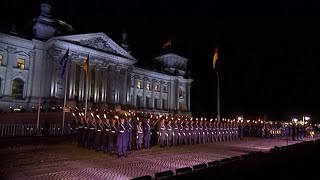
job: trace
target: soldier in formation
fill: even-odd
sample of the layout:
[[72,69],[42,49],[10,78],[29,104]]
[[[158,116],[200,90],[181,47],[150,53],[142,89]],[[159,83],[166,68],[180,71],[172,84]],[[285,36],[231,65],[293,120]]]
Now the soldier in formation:
[[[149,149],[152,134],[151,129],[157,126],[157,137],[160,147],[165,147],[198,144],[212,143],[220,141],[228,141],[241,139],[241,129],[238,122],[218,122],[212,119],[208,120],[205,118],[198,119],[188,118],[178,118],[161,116],[157,116],[152,119],[152,116],[144,119],[136,116],[131,116],[131,114],[127,113],[118,116],[106,115],[104,114],[101,116],[92,113],[85,117],[84,113],[79,113],[79,116],[74,115],[77,120],[77,138],[78,146],[85,148],[103,152],[111,155],[116,155],[120,158],[122,156],[127,157],[129,152],[133,150],[132,146],[134,142],[137,150],[143,149],[141,148]],[[150,122],[151,118],[153,123],[151,126]],[[134,117],[136,121],[132,121]]]

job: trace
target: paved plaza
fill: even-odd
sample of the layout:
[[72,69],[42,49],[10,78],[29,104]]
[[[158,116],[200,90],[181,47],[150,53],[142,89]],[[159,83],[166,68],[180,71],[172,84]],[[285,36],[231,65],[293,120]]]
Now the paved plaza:
[[[154,176],[154,173],[166,170],[174,170],[178,168],[200,164],[233,156],[240,155],[255,151],[266,151],[275,146],[283,146],[300,142],[284,139],[274,139],[246,138],[242,141],[235,141],[221,142],[209,144],[191,145],[166,148],[153,147],[147,150],[133,151],[127,158],[123,157],[119,159],[115,156],[111,156],[91,150],[82,149],[77,147],[75,141],[69,138],[60,143],[45,143],[41,142],[37,143],[33,142],[33,145],[25,144],[16,146],[2,146],[0,150],[0,179],[55,179],[128,179],[146,175],[150,175]],[[305,140],[313,140],[310,138],[305,138]],[[34,142],[38,139],[34,137]]]

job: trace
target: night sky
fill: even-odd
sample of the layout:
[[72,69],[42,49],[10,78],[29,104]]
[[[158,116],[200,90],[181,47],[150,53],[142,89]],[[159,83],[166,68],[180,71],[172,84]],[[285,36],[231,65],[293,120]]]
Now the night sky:
[[[172,37],[172,51],[190,59],[189,67],[193,80],[192,89],[191,108],[194,115],[201,115],[216,116],[216,76],[212,68],[212,57],[215,46],[219,46],[220,75],[221,83],[221,109],[223,117],[242,115],[246,117],[254,116],[259,117],[265,115],[276,120],[289,120],[294,115],[308,114],[314,119],[318,118],[319,107],[320,51],[320,16],[319,5],[316,1],[302,4],[302,1],[282,3],[278,1],[265,3],[258,1],[212,1],[181,1],[175,3],[168,1],[144,1],[138,0],[118,1],[94,0],[81,2],[76,0],[55,0],[53,4],[53,16],[67,22],[73,26],[78,34],[83,33],[103,32],[119,44],[122,27],[127,29],[133,56],[142,62],[146,62],[155,56],[164,52],[162,47],[166,40]],[[10,23],[22,24],[40,14],[40,0],[26,1],[11,0],[3,4],[1,10],[1,29],[5,29]]]

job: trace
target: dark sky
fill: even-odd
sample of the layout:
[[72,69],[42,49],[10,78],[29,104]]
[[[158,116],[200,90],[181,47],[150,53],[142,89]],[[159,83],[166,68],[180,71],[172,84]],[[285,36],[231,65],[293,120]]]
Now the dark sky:
[[[138,60],[145,61],[164,51],[160,48],[171,35],[173,39],[173,51],[190,59],[191,74],[194,79],[192,86],[192,110],[195,115],[202,114],[216,116],[216,77],[212,67],[212,56],[215,46],[219,45],[219,58],[221,69],[221,110],[223,116],[242,115],[266,115],[274,119],[288,119],[294,114],[308,114],[316,118],[319,110],[320,76],[319,66],[320,56],[320,30],[319,26],[320,18],[319,3],[315,1],[304,2],[300,1],[264,1],[230,1],[224,0],[216,1],[212,0],[204,1],[179,1],[175,3],[168,1],[133,0],[121,1],[94,0],[81,2],[77,0],[57,0],[53,2],[53,16],[65,21],[72,25],[79,33],[103,32],[119,43],[121,30],[124,26],[128,31],[133,54]],[[21,24],[32,18],[36,17],[40,14],[39,0],[27,1],[10,0],[1,7],[1,26],[12,23]]]

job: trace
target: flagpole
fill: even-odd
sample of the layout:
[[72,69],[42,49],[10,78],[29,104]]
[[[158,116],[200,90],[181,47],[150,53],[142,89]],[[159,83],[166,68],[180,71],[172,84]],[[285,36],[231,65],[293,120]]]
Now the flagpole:
[[219,74],[217,71],[217,119],[220,124],[220,86],[219,88],[220,85]]
[[[39,95],[38,106],[37,119],[37,123],[36,127],[37,127],[38,134],[40,133],[39,129],[40,119],[41,103],[42,95],[42,80],[43,82],[42,78],[43,80],[42,73],[43,69],[44,68],[40,68],[40,80]],[[43,67],[42,66],[44,59],[44,49],[43,52],[43,57],[41,62],[41,66],[39,67]]]
[[[86,81],[86,87],[85,94],[86,92],[85,97],[85,120],[87,116],[87,107],[88,93],[88,85],[89,87],[88,82],[89,77],[87,76],[89,76],[89,72],[87,72]],[[87,71],[89,71],[89,67],[86,68],[88,68]],[[89,58],[89,54],[88,57],[86,58]],[[88,60],[89,59],[85,60],[88,61]]]
[[[64,130],[65,114],[66,105],[67,93],[68,77],[69,65],[67,61],[66,73],[65,78],[65,87],[64,98],[63,113],[62,125],[62,129]],[[69,59],[65,60],[68,61],[68,60]]]

